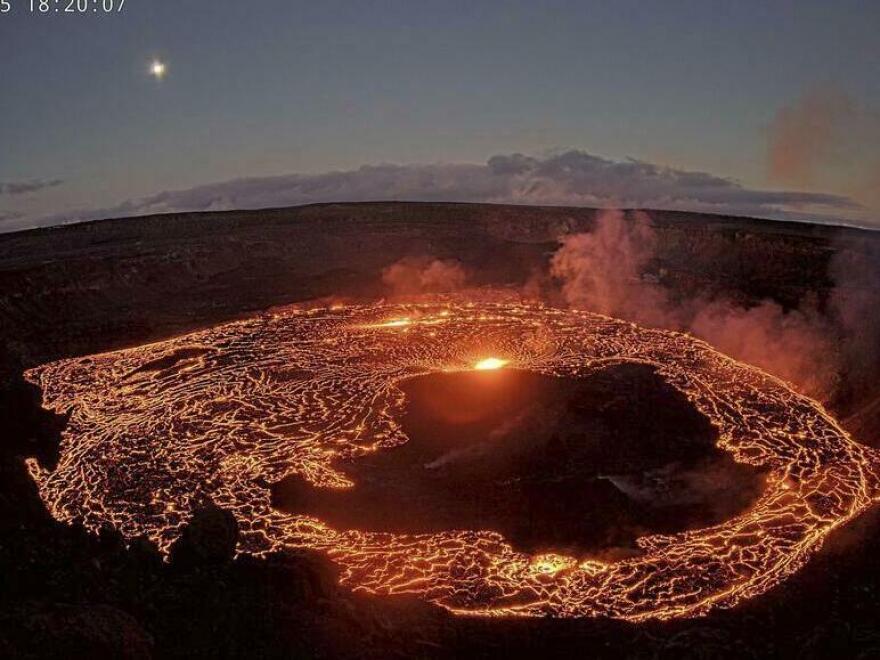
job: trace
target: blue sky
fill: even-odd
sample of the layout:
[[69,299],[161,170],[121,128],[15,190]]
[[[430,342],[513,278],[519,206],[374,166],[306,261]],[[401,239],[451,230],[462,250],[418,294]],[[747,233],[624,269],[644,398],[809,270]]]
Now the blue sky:
[[[26,0],[13,0],[14,11],[0,16],[0,225],[0,230],[158,207],[136,203],[141,198],[242,179],[298,175],[323,186],[328,172],[354,172],[363,165],[471,164],[484,166],[492,156],[523,153],[543,161],[574,150],[624,166],[629,157],[678,172],[698,172],[731,181],[749,191],[794,191],[834,195],[852,201],[817,207],[783,203],[764,210],[726,200],[719,209],[778,216],[823,214],[869,224],[878,216],[880,78],[880,2],[627,2],[332,2],[189,0],[129,0],[118,15],[29,15]],[[445,181],[442,194],[399,182],[367,190],[370,180],[361,178],[355,189],[366,197],[392,194],[530,202],[519,182],[469,195]],[[612,201],[593,194],[594,178],[579,178],[576,186],[542,175],[544,198],[554,202],[653,202],[643,195],[630,195],[624,177]],[[780,131],[809,150],[810,174],[768,171],[768,146]],[[812,96],[845,100],[815,120],[806,100]],[[661,203],[688,208],[694,191],[677,195],[664,188]],[[168,75],[159,82],[146,74],[154,56],[168,63]],[[241,196],[224,192],[212,205],[220,208]],[[810,142],[827,126],[831,136],[815,148]],[[20,192],[20,184],[54,183],[27,192]],[[464,170],[443,172],[454,180],[471,175]],[[331,192],[350,198],[349,190],[331,186]],[[802,131],[786,132],[786,120]]]

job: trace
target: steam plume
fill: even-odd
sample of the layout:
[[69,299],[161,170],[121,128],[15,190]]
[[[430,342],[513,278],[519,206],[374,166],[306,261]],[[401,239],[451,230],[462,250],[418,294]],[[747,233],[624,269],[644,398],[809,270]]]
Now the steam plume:
[[877,365],[880,361],[880,272],[880,249],[877,245],[869,246],[846,243],[840,243],[830,265],[830,273],[836,285],[829,297],[829,311],[844,340],[841,344],[847,380],[854,389],[861,389],[874,383]]
[[880,208],[880,112],[833,85],[819,85],[810,89],[792,102],[779,109],[769,127],[767,149],[767,171],[770,180],[783,185],[809,190],[821,183],[822,189],[845,195],[863,206],[863,210],[857,213],[870,223]]
[[[857,280],[850,286],[838,286],[831,295],[828,313],[822,314],[815,298],[804,299],[796,309],[785,309],[773,300],[763,300],[751,305],[743,305],[723,297],[696,297],[677,299],[668,289],[645,273],[656,253],[657,239],[648,214],[635,212],[629,221],[620,211],[601,212],[593,232],[566,236],[551,261],[551,274],[561,285],[562,296],[569,305],[624,318],[646,325],[688,332],[708,342],[726,354],[754,365],[795,384],[802,391],[826,401],[836,389],[841,367],[840,359],[848,349],[851,358],[867,349],[862,345],[874,341],[880,326],[866,328],[859,324],[869,308],[876,309],[876,297],[869,285],[880,273],[866,256],[850,256],[849,266],[842,263],[832,266],[832,274],[838,282]],[[848,348],[841,352],[835,339],[845,338],[841,345]]]
[[855,114],[855,107],[851,98],[840,90],[832,87],[816,87],[807,92],[793,103],[782,108],[777,112],[770,127],[768,150],[768,168],[771,179],[789,185],[812,185],[819,169],[826,165],[828,160],[833,158],[840,147],[846,124]]
[[461,264],[455,260],[443,260],[427,256],[414,257],[408,256],[385,268],[382,273],[382,281],[391,291],[393,296],[405,296],[426,293],[449,293],[460,289],[466,284],[467,274]]
[[621,211],[610,210],[600,213],[594,232],[573,235],[564,239],[551,261],[551,274],[562,282],[562,293],[566,302],[571,306],[585,308],[607,315],[632,319],[651,325],[664,326],[675,325],[664,288],[641,279],[644,268],[653,255],[656,247],[656,237],[646,214],[639,212],[634,215],[632,223],[627,224]]

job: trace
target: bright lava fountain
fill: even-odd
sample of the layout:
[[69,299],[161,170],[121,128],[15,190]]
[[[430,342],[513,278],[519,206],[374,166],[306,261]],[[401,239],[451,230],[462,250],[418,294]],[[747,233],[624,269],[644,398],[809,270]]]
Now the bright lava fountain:
[[[642,327],[588,313],[517,304],[454,304],[450,303],[283,311],[132,349],[56,362],[31,370],[26,376],[43,388],[44,405],[58,412],[71,411],[56,470],[49,472],[30,460],[29,466],[43,500],[55,518],[97,530],[109,523],[129,539],[146,534],[166,553],[198,505],[208,500],[234,513],[242,532],[238,552],[257,555],[292,547],[322,551],[341,567],[345,585],[375,594],[413,594],[457,612],[484,615],[603,616],[634,620],[695,616],[763,593],[799,569],[831,531],[866,509],[880,496],[880,459],[875,451],[852,441],[820,405],[759,370],[733,360],[689,336]],[[353,485],[335,466],[339,461],[407,443],[399,421],[404,401],[398,385],[406,378],[443,371],[471,370],[481,363],[489,368],[508,367],[549,375],[584,376],[613,364],[648,364],[718,428],[718,445],[737,461],[770,469],[765,491],[750,510],[719,525],[675,534],[646,536],[637,540],[644,554],[614,562],[555,554],[530,555],[516,550],[495,531],[473,530],[411,535],[333,529],[319,519],[277,511],[271,506],[270,485],[296,473],[317,488],[345,488]]]

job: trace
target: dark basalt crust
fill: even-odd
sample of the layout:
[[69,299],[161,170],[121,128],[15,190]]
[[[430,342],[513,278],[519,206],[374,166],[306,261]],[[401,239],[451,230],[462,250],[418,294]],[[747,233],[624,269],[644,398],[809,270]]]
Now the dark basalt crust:
[[717,524],[745,510],[762,492],[764,478],[755,468],[738,463],[715,445],[717,433],[686,399],[643,365],[618,365],[583,379],[553,377],[508,369],[500,379],[477,372],[426,375],[406,381],[402,388],[408,400],[402,422],[409,443],[352,460],[338,466],[356,485],[351,490],[316,489],[294,475],[273,488],[275,505],[290,512],[313,515],[336,528],[423,534],[451,529],[487,529],[499,532],[521,551],[611,556],[640,553],[634,541],[646,533],[669,533]]

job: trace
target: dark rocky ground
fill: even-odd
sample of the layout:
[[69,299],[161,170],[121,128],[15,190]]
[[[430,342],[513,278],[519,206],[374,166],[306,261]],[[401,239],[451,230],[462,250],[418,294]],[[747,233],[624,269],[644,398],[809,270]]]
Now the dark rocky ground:
[[[592,209],[464,204],[368,203],[315,205],[282,210],[187,214],[98,222],[0,235],[0,332],[12,351],[29,363],[127,345],[188,330],[285,303],[334,295],[375,297],[383,293],[377,276],[381,269],[405,256],[426,254],[443,259],[456,259],[474,273],[474,284],[522,284],[558,246],[558,235],[591,229],[596,212]],[[826,271],[835,240],[842,236],[861,237],[864,232],[822,226],[670,212],[651,212],[661,244],[655,270],[663,273],[666,285],[682,294],[723,290],[745,298],[772,297],[787,305],[797,305],[806,290],[821,293],[831,285]]]
[[[473,269],[480,284],[519,284],[552,253],[558,233],[590,227],[592,210],[433,204],[319,205],[280,211],[179,216],[108,222],[0,236],[0,374],[0,657],[651,657],[880,657],[880,512],[873,510],[834,536],[804,570],[766,595],[702,619],[634,625],[611,621],[491,621],[453,617],[432,606],[406,599],[378,599],[351,594],[337,586],[333,567],[317,556],[290,553],[261,560],[231,557],[237,531],[229,514],[209,507],[198,514],[166,564],[145,541],[127,548],[110,529],[97,537],[55,521],[44,510],[22,461],[30,455],[51,466],[64,420],[41,411],[38,390],[23,383],[20,370],[47,360],[130,345],[213,324],[274,305],[332,295],[381,296],[380,269],[404,255],[422,253],[457,258]],[[830,286],[826,267],[838,238],[862,240],[853,230],[659,212],[654,221],[662,240],[658,266],[677,291],[718,290],[747,299],[768,297],[793,306],[807,290],[820,293]],[[836,412],[871,411],[876,392],[851,393]],[[860,415],[860,432],[871,431],[871,415]]]

